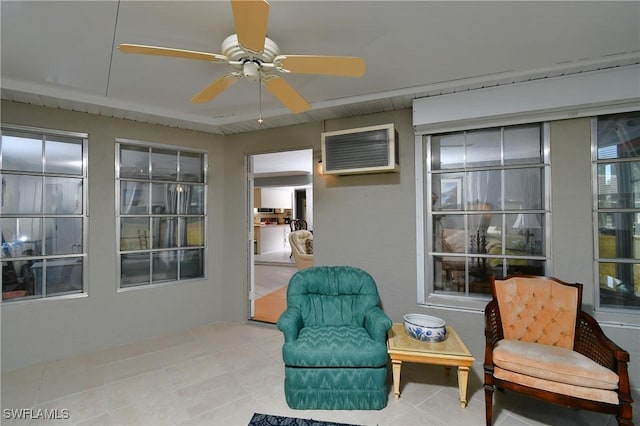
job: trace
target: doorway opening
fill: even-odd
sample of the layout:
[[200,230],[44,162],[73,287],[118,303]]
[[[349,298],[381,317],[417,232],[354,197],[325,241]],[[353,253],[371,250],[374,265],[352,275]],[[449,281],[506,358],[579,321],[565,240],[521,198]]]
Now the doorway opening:
[[309,230],[313,230],[313,149],[306,149],[264,154],[248,155],[248,196],[249,216],[248,273],[250,312],[249,319],[269,323],[275,323],[286,307],[286,290],[290,278],[298,270],[289,245],[290,223],[296,219],[304,219]]
[[306,215],[307,192],[305,189],[296,189],[294,193],[295,198],[294,200],[296,208],[295,210],[296,214],[295,215],[295,219],[307,220]]

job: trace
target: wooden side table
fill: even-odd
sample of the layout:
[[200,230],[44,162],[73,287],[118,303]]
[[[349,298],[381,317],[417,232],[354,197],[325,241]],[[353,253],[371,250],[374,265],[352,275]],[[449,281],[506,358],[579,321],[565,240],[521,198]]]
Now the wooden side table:
[[419,341],[408,336],[404,329],[403,324],[394,324],[388,333],[388,352],[392,361],[394,392],[395,400],[400,398],[400,377],[402,362],[411,362],[444,366],[448,375],[452,366],[457,367],[458,382],[460,403],[462,408],[467,407],[467,388],[469,369],[475,360],[453,327],[447,325],[447,336],[444,341],[436,343],[428,343]]

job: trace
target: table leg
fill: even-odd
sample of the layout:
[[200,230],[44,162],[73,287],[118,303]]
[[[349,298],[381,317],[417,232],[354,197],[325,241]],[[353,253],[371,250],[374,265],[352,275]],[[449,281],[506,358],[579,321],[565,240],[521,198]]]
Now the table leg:
[[400,396],[400,378],[402,361],[398,360],[392,360],[393,379],[394,391],[394,397],[397,401],[398,400]]
[[469,367],[465,367],[459,366],[457,370],[458,370],[458,384],[459,388],[460,404],[463,409],[467,406],[467,388],[469,371]]

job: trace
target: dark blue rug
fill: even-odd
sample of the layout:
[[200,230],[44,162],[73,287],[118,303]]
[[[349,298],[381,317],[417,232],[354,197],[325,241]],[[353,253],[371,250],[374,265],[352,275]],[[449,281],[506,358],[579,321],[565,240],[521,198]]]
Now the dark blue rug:
[[248,426],[321,426],[356,426],[358,425],[320,421],[312,419],[306,419],[287,417],[275,416],[266,414],[254,413],[254,414]]

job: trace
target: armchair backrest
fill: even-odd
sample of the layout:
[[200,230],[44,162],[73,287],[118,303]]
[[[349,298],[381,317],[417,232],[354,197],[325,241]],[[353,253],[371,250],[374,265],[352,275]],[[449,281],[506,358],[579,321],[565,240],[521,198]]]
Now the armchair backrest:
[[287,307],[297,307],[301,313],[304,326],[363,326],[366,312],[371,308],[379,305],[379,296],[375,282],[369,273],[357,268],[346,266],[320,266],[301,270],[294,274],[290,280],[287,291]]
[[491,279],[494,300],[497,300],[504,338],[544,344],[573,349],[574,344],[578,312],[581,304],[582,284],[570,284],[546,277],[520,276],[512,276],[502,280]]
[[294,251],[298,254],[307,254],[306,249],[306,241],[309,239],[313,239],[313,235],[310,231],[306,230],[298,230],[296,231],[292,231],[289,235],[289,240],[292,251]]

